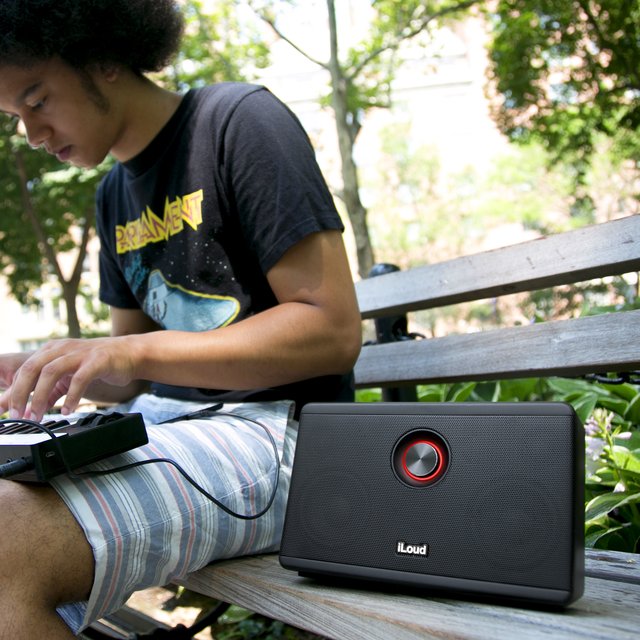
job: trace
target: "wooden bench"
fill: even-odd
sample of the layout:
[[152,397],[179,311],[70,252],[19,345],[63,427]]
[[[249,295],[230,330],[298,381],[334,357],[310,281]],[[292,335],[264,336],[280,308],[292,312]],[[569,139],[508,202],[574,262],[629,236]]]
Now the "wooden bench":
[[[537,638],[550,633],[552,638],[638,638],[640,626],[640,555],[592,550],[586,552],[586,583],[584,596],[562,613],[447,598],[427,597],[319,584],[281,568],[275,554],[221,562],[207,567],[179,582],[189,589],[231,603],[336,640],[443,638]],[[555,375],[572,376],[596,372],[627,372],[640,369],[640,309],[595,316],[420,340],[398,340],[364,347],[355,368],[355,386],[411,389],[416,383],[491,380]],[[393,319],[411,312],[573,283],[640,270],[640,215],[474,255],[374,277],[357,283],[357,294],[363,319]]]

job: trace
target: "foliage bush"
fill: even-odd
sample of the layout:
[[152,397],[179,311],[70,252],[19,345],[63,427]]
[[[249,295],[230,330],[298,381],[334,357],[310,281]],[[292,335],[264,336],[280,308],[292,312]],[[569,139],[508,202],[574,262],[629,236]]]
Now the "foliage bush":
[[[585,488],[585,542],[587,547],[640,553],[640,390],[636,385],[625,382],[621,384],[597,383],[581,379],[541,378],[417,386],[419,401],[438,402],[473,401],[562,401],[572,405],[585,428],[586,483]],[[380,390],[364,390],[357,393],[357,401],[378,401],[381,397]]]
[[216,624],[211,627],[211,637],[217,640],[313,640],[320,637],[313,634],[271,619],[236,606],[232,606],[219,620]]

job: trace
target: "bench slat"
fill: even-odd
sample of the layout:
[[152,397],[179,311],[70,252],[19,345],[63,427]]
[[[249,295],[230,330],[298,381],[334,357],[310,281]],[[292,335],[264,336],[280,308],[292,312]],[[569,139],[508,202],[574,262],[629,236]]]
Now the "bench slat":
[[364,347],[355,368],[355,382],[357,387],[370,387],[419,383],[434,381],[442,382],[556,375],[570,376],[607,371],[628,371],[640,368],[640,310],[635,310],[554,322],[423,340],[395,342]]
[[621,552],[603,550],[587,549],[586,554],[585,572],[587,576],[611,580],[621,582],[640,584],[640,554],[633,554]]
[[473,300],[538,289],[640,270],[640,215],[633,215],[621,219],[490,251],[362,280],[355,284],[362,317],[369,318],[443,306]]
[[[556,640],[567,638],[597,638],[636,639],[640,625],[640,569],[637,555],[587,551],[587,576],[592,571],[605,577],[586,577],[585,595],[562,613],[472,601],[379,592],[351,586],[343,588],[318,584],[281,568],[275,555],[258,556],[223,562],[202,569],[182,582],[186,587],[225,601],[229,601],[300,628],[340,640],[412,640],[432,638],[469,638],[493,640],[500,638],[541,638],[548,634]],[[618,580],[619,575],[624,575],[624,582]]]

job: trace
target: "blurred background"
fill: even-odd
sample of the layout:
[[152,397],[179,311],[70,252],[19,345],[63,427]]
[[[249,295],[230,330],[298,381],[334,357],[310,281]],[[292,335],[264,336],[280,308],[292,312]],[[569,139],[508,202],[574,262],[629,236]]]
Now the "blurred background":
[[[265,84],[297,114],[308,132],[347,229],[346,237],[355,280],[366,276],[375,262],[387,262],[405,268],[530,239],[541,235],[638,213],[640,189],[640,9],[635,1],[614,0],[598,3],[520,0],[182,0],[189,21],[183,47],[174,64],[157,76],[164,84],[179,91],[212,82],[241,80]],[[104,334],[108,314],[97,299],[97,242],[94,231],[93,193],[110,162],[89,173],[59,164],[55,158],[28,150],[19,128],[9,118],[0,122],[0,301],[0,350],[30,350],[52,337]],[[636,305],[638,294],[637,273],[604,282],[484,302],[411,318],[425,336],[578,314],[613,305]]]

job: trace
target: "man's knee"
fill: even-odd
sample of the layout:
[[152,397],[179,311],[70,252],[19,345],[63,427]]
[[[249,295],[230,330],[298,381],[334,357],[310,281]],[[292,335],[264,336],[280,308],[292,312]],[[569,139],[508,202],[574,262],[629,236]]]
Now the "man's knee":
[[67,507],[54,490],[47,486],[0,480],[0,556],[4,561],[0,565],[0,582],[2,593],[21,591],[25,597],[28,591],[32,597],[55,604],[67,601],[87,599],[93,578],[93,557],[91,549],[82,530]]

